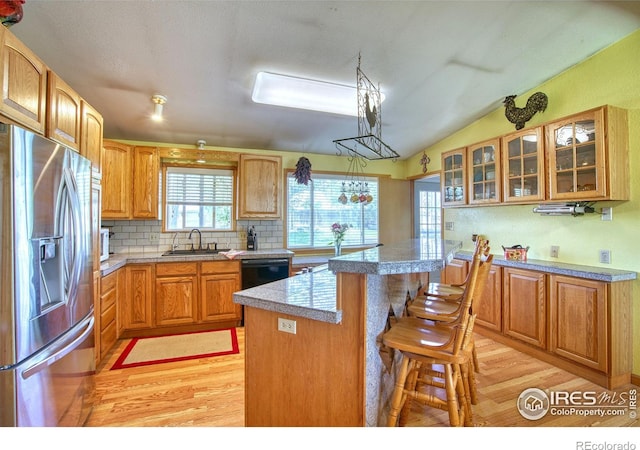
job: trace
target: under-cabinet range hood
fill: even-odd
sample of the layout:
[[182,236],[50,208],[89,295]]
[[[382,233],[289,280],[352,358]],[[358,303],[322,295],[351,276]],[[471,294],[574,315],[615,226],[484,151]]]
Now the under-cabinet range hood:
[[534,208],[532,212],[544,215],[563,215],[580,216],[586,213],[593,213],[595,208],[585,203],[582,204],[578,203],[549,203],[547,204],[541,204]]

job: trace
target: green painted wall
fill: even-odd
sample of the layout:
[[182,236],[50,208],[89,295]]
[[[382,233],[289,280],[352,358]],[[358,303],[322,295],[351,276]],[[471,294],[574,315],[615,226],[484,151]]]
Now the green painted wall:
[[[454,222],[455,230],[444,233],[446,238],[464,241],[466,250],[472,250],[470,238],[472,233],[486,234],[492,242],[493,253],[501,253],[501,245],[509,246],[516,244],[529,245],[529,258],[630,270],[640,273],[640,57],[640,34],[639,30],[545,83],[519,95],[516,104],[523,107],[524,100],[537,90],[548,94],[549,104],[545,113],[538,113],[526,126],[533,126],[606,104],[624,108],[629,111],[631,200],[624,202],[602,202],[595,205],[597,210],[604,206],[613,206],[613,222],[603,222],[597,214],[580,217],[545,217],[532,213],[532,206],[509,206],[445,209],[444,220]],[[504,116],[503,106],[426,150],[431,160],[430,171],[440,170],[440,154],[444,151],[461,147],[514,131],[514,127]],[[640,281],[636,280],[633,287],[633,352],[634,358],[633,373],[640,376]],[[419,175],[422,171],[419,162],[421,153],[406,161],[407,177]],[[599,264],[598,249],[611,249],[611,265]],[[559,245],[559,259],[552,259],[549,255],[551,245]]]

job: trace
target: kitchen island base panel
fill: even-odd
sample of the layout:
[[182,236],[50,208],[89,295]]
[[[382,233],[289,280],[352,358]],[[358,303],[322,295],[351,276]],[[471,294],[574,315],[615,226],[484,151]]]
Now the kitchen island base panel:
[[[364,378],[364,350],[362,344],[362,336],[364,332],[365,291],[364,276],[358,275],[348,283],[342,285],[342,293],[349,298],[359,300],[342,303],[343,316],[341,324],[333,324],[247,306],[245,308],[245,425],[251,427],[274,426],[278,427],[307,426],[333,427],[342,426],[363,426],[365,421]],[[278,318],[296,321],[296,335],[278,331]]]
[[[247,426],[378,426],[385,425],[400,355],[390,352],[391,361],[382,361],[380,336],[384,333],[391,308],[396,316],[402,315],[407,296],[415,295],[426,274],[370,275],[339,272],[336,285],[338,306],[343,311],[341,323],[334,324],[266,310],[249,306],[245,307],[246,358],[245,369],[245,418]],[[278,318],[296,321],[296,335],[277,331]]]

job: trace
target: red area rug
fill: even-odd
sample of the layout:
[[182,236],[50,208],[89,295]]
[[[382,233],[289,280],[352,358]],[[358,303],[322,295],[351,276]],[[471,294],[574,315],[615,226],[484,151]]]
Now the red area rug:
[[111,368],[111,370],[194,359],[226,355],[239,353],[237,337],[235,328],[228,329],[169,335],[156,337],[136,338],[132,339],[115,363]]

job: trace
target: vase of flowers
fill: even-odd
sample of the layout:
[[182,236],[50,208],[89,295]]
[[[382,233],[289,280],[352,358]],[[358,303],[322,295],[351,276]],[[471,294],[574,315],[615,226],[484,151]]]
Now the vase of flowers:
[[341,224],[336,222],[331,225],[331,230],[333,234],[334,239],[332,243],[333,243],[335,251],[335,256],[341,256],[341,245],[344,239],[346,232],[351,226],[346,223]]

